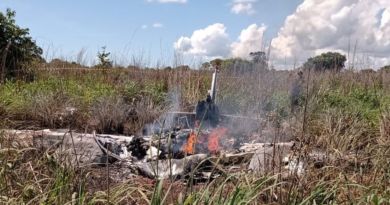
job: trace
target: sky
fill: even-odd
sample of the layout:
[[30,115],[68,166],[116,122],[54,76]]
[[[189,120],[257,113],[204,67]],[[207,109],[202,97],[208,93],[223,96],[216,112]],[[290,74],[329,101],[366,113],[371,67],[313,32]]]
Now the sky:
[[[16,11],[16,21],[19,26],[29,28],[31,35],[44,50],[44,57],[48,59],[58,58],[92,64],[96,61],[96,53],[105,45],[115,63],[126,65],[133,64],[144,66],[164,66],[182,64],[193,65],[216,58],[229,58],[233,57],[248,58],[251,51],[270,51],[270,61],[277,68],[290,68],[294,65],[302,64],[307,58],[328,51],[338,51],[349,57],[347,63],[362,67],[376,68],[390,63],[390,1],[386,0],[223,0],[87,0],[80,1],[76,0],[0,0],[0,11],[10,8]],[[84,53],[84,58],[78,58],[80,53]]]

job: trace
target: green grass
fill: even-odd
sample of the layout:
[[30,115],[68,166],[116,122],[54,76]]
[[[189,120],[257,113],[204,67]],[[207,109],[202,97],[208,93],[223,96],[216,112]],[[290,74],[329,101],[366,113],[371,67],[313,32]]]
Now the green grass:
[[[303,109],[293,117],[289,108],[289,87],[294,78],[287,72],[270,72],[259,75],[244,75],[233,78],[221,74],[218,101],[223,112],[230,112],[236,114],[260,114],[264,117],[276,113],[279,121],[289,122],[291,135],[300,139],[303,145],[297,148],[301,154],[320,149],[326,153],[330,159],[324,167],[320,168],[309,167],[303,178],[293,175],[285,177],[275,168],[264,174],[249,173],[245,171],[224,175],[208,183],[197,184],[143,179],[138,177],[123,181],[111,181],[109,191],[107,190],[105,169],[79,168],[63,161],[53,151],[32,149],[22,146],[15,136],[0,135],[0,203],[6,204],[207,204],[390,204],[390,150],[389,132],[385,130],[389,126],[390,118],[389,112],[390,102],[389,85],[378,80],[389,78],[389,73],[358,73],[346,72],[338,74],[313,74],[313,78],[308,86],[309,94],[304,94],[307,99],[307,119],[303,120]],[[83,130],[91,125],[96,111],[103,116],[118,117],[110,115],[116,111],[111,105],[122,106],[131,110],[131,118],[125,119],[126,123],[140,124],[157,116],[144,116],[166,107],[169,91],[176,90],[180,95],[180,99],[183,109],[191,110],[196,102],[204,97],[209,86],[210,74],[194,71],[123,71],[115,69],[109,72],[77,71],[59,71],[39,75],[38,80],[31,82],[8,82],[0,87],[0,114],[3,120],[0,125],[5,128],[26,128],[20,125],[20,121],[30,124],[37,122],[36,128],[49,127],[66,127],[70,124],[59,123],[57,113],[63,111],[65,106],[72,106],[78,109],[74,122],[77,129]],[[345,161],[336,157],[346,155],[352,157],[351,161]],[[307,126],[307,132],[302,134],[302,124]]]

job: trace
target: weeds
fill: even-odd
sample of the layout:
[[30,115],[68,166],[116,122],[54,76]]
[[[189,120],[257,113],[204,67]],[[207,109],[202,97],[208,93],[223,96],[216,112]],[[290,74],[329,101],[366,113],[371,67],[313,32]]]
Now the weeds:
[[[313,74],[307,87],[306,119],[303,120],[302,109],[293,117],[289,111],[288,106],[289,83],[295,78],[288,72],[269,71],[255,76],[245,74],[233,77],[222,74],[217,101],[224,113],[267,116],[275,115],[278,122],[289,121],[292,128],[291,137],[301,137],[307,143],[305,148],[297,148],[298,155],[306,158],[309,151],[323,150],[326,161],[325,166],[319,167],[313,162],[308,161],[303,177],[293,174],[283,175],[277,165],[271,167],[262,175],[244,172],[224,175],[205,184],[198,184],[152,180],[136,177],[123,181],[114,180],[111,174],[114,165],[109,166],[109,172],[99,169],[72,165],[65,153],[55,153],[51,150],[43,150],[32,148],[27,139],[4,133],[0,134],[0,203],[8,204],[190,204],[390,204],[390,164],[388,160],[390,156],[390,113],[388,108],[390,105],[388,73],[382,72],[361,74],[352,72]],[[38,79],[33,82],[8,82],[0,88],[0,114],[3,118],[1,126],[8,128],[46,127],[51,128],[68,126],[74,122],[75,128],[83,131],[95,129],[105,133],[124,133],[133,134],[140,130],[144,124],[151,122],[160,116],[168,107],[167,94],[173,89],[180,93],[182,109],[191,111],[194,104],[206,94],[210,79],[207,71],[113,70],[102,75],[101,71],[79,70],[56,70],[49,73],[38,73]],[[73,107],[76,111],[71,118],[66,118],[66,107]],[[303,122],[306,127],[305,135],[301,136]],[[105,190],[108,176],[110,191]],[[278,162],[273,164],[283,164],[280,158]]]

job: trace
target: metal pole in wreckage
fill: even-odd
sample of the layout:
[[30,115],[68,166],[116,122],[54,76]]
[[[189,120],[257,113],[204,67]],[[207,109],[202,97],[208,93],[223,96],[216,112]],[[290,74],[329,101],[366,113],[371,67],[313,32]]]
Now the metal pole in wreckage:
[[215,65],[214,74],[213,72],[212,81],[210,93],[210,96],[213,103],[215,103],[216,95],[217,78],[217,75],[219,71],[219,65]]

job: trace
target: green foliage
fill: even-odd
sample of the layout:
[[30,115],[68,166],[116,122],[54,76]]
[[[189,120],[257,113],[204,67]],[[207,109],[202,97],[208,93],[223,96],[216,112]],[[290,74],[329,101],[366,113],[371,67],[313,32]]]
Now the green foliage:
[[14,82],[7,81],[5,85],[0,88],[0,105],[4,106],[9,113],[16,113],[30,110],[31,105],[36,101],[43,98],[45,96],[62,96],[74,102],[78,102],[82,105],[88,106],[103,96],[110,96],[117,93],[113,86],[95,81],[89,81],[81,83],[73,80],[66,80],[66,81],[56,78],[50,78],[46,80],[38,80],[30,83]]
[[289,104],[288,97],[288,93],[278,92],[277,93],[273,93],[273,95],[265,102],[263,107],[264,111],[276,113],[277,117],[283,118],[287,117],[289,113],[288,112]]
[[377,205],[388,204],[390,203],[390,199],[387,197],[377,193],[373,193],[366,197],[366,199],[362,202],[369,204]]
[[0,12],[0,76],[0,80],[3,80],[7,78],[16,78],[14,77],[24,78],[29,77],[26,75],[32,72],[28,70],[32,63],[37,62],[42,62],[43,60],[41,56],[42,54],[42,49],[36,45],[36,43],[29,35],[29,29],[25,28],[21,28],[16,24],[15,19],[15,11],[7,9],[5,13]]
[[155,186],[150,205],[157,205],[164,204],[164,200],[161,198],[163,197],[162,194],[162,190],[164,181],[163,180],[159,180],[161,181],[158,181],[157,186]]
[[206,62],[201,65],[201,69],[204,70],[213,70],[213,67],[217,65],[225,72],[235,73],[237,74],[241,74],[249,72],[252,72],[256,70],[263,70],[267,68],[267,57],[265,53],[266,52],[259,51],[257,52],[252,52],[249,54],[252,60],[248,60],[240,58],[217,59],[216,59],[209,62]]
[[162,103],[165,101],[167,92],[167,88],[164,84],[163,82],[150,82],[145,85],[143,92],[147,95],[151,97],[152,97],[153,101],[158,103]]
[[[133,177],[125,181],[110,180],[110,190],[106,191],[105,181],[107,176],[98,168],[80,167],[75,170],[65,165],[59,152],[50,151],[33,154],[30,148],[25,151],[6,147],[18,145],[20,139],[11,135],[11,139],[0,137],[0,164],[0,204],[177,204],[234,204],[342,204],[347,202],[353,204],[389,204],[388,174],[389,142],[387,136],[379,137],[379,118],[390,119],[390,115],[381,112],[390,106],[390,99],[386,85],[379,87],[374,83],[351,77],[367,77],[361,73],[351,76],[345,72],[315,81],[320,85],[310,85],[308,108],[308,121],[307,148],[321,149],[325,147],[327,161],[324,167],[315,169],[310,161],[302,178],[294,175],[284,176],[285,172],[280,173],[278,165],[268,172],[259,175],[244,171],[231,173],[227,172],[207,183],[199,183],[194,185],[180,181],[171,182],[159,180],[151,182],[140,177]],[[76,74],[65,76],[46,77],[30,83],[17,81],[7,81],[0,89],[0,107],[6,108],[6,112],[21,116],[32,111],[32,105],[45,98],[52,99],[60,99],[59,104],[65,104],[64,99],[69,100],[81,109],[86,113],[102,99],[108,99],[105,103],[124,115],[129,105],[136,109],[154,109],[150,104],[164,103],[168,89],[168,84],[165,77],[145,78],[147,72],[142,72],[141,78],[131,78],[126,75],[118,75],[117,70],[111,69],[107,76],[101,76],[102,71],[96,70],[85,75]],[[237,113],[243,113],[244,108],[261,106],[266,112],[268,118],[275,116],[279,119],[290,120],[292,129],[296,128],[293,121],[286,117],[289,104],[287,87],[280,87],[258,91],[261,95],[257,96],[250,86],[258,87],[257,82],[244,77],[241,81],[221,81],[218,102],[222,108],[230,108]],[[181,97],[191,95],[197,100],[204,96],[210,84],[210,75],[188,77],[186,73],[177,77],[180,86]],[[59,107],[52,101],[45,101],[48,106],[43,108]],[[149,101],[144,104],[136,104],[140,97]],[[110,118],[117,120],[117,115],[108,110]],[[142,122],[137,115],[131,123]],[[352,153],[351,149],[355,151],[344,160],[343,153]],[[97,106],[96,110],[101,111],[106,106]],[[301,133],[300,127],[297,132],[291,129],[292,134]],[[92,119],[80,121],[86,125]],[[279,137],[278,131],[283,129],[277,129],[274,136]],[[259,113],[257,109],[249,114]],[[383,119],[383,129],[387,125]],[[346,79],[353,81],[345,84]],[[280,78],[276,74],[273,80]],[[326,75],[315,75],[320,78]],[[117,101],[109,99],[123,99]],[[90,171],[91,176],[85,173]]]
[[134,81],[130,81],[124,85],[123,92],[123,97],[128,101],[130,101],[140,93],[141,87],[135,82]]
[[339,71],[343,68],[346,61],[346,57],[343,55],[339,53],[335,52],[328,52],[308,59],[304,66],[305,69],[312,68],[316,71],[324,71],[328,70]]
[[[88,127],[85,121],[89,122],[91,126],[100,126],[97,122],[94,117],[106,114],[119,122],[109,131],[113,133],[123,133],[122,125],[133,118],[126,118],[126,114],[130,106],[135,106],[139,103],[149,103],[152,107],[166,105],[167,93],[167,86],[162,82],[158,81],[150,82],[146,82],[141,85],[134,81],[129,81],[124,84],[120,84],[116,85],[92,76],[86,76],[81,79],[71,78],[67,80],[55,77],[51,77],[30,82],[15,81],[7,81],[4,85],[0,87],[0,113],[1,117],[7,117],[11,120],[22,120],[23,126],[36,126],[56,128],[67,126],[71,122],[61,116],[67,113],[69,108],[75,108],[77,111],[74,115],[77,121],[73,123],[78,127]],[[126,131],[132,133],[137,127],[132,128]],[[108,114],[113,112],[116,116]],[[141,115],[149,116],[146,113]],[[95,129],[100,131],[100,127]],[[35,124],[30,123],[35,121]],[[106,119],[112,119],[107,117]]]
[[371,89],[369,90],[357,87],[346,93],[339,89],[329,90],[321,94],[318,98],[322,100],[321,104],[325,110],[328,108],[337,108],[345,112],[357,114],[355,116],[359,117],[364,120],[365,120],[368,125],[375,126],[379,123],[380,110],[382,106],[389,106],[386,97],[379,97],[384,96],[376,91]]
[[97,56],[99,60],[99,62],[97,66],[99,68],[111,68],[113,67],[112,62],[109,57],[110,56],[110,52],[106,52],[106,47],[104,47],[106,46],[102,47],[102,51],[100,52],[98,52]]
[[233,69],[235,67],[247,67],[247,68],[252,66],[252,63],[250,61],[239,58],[231,58],[224,60],[222,63],[222,67],[226,69]]

